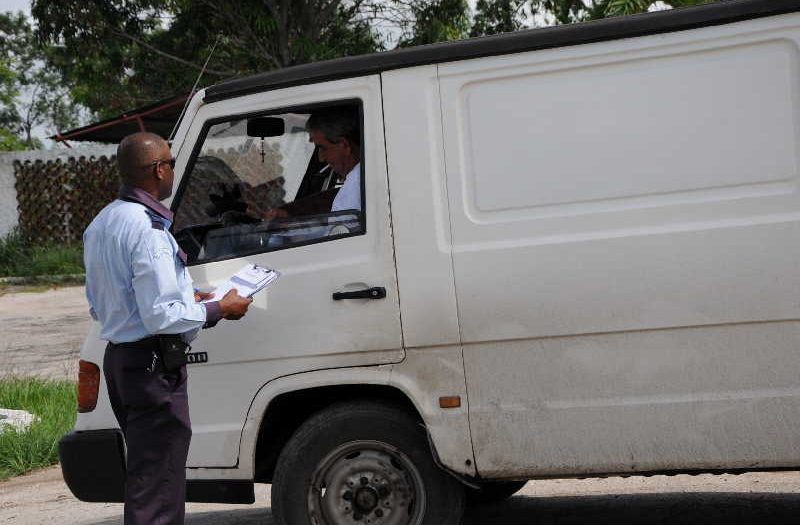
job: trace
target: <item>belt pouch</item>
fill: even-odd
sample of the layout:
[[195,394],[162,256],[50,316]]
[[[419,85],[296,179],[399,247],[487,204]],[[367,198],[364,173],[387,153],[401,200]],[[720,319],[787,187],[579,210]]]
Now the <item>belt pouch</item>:
[[174,335],[161,335],[158,339],[158,344],[162,362],[165,369],[170,372],[174,372],[187,363],[187,353],[191,347],[184,341],[179,333]]

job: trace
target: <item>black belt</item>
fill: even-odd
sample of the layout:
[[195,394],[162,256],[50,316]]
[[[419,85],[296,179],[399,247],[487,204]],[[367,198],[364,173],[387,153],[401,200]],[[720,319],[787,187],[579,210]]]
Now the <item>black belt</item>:
[[187,354],[191,347],[183,339],[181,334],[163,334],[148,337],[137,341],[115,344],[109,342],[110,348],[115,349],[140,350],[157,351],[162,361],[164,368],[170,372],[174,372],[187,363]]
[[166,342],[178,340],[182,341],[182,337],[181,334],[163,334],[159,335],[154,335],[136,341],[117,343],[109,343],[112,347],[117,348],[140,349],[146,348],[149,349],[155,347],[159,348],[162,342]]

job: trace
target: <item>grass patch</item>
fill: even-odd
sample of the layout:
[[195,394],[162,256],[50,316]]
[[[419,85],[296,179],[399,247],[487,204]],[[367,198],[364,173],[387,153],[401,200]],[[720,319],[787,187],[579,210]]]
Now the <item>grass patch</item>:
[[74,382],[26,378],[7,377],[0,379],[0,407],[18,410],[25,410],[35,415],[39,419],[24,432],[17,432],[12,429],[4,430],[0,435],[0,481],[29,471],[55,464],[58,460],[58,442],[62,436],[72,429],[76,420],[77,400],[76,387]]
[[84,272],[82,246],[78,244],[74,245],[35,245],[27,241],[17,229],[0,240],[0,278],[9,276],[22,277],[73,274],[80,274]]

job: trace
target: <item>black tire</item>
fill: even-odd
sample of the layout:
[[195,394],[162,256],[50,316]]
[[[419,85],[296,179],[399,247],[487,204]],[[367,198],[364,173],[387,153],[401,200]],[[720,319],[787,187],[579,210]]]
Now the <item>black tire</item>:
[[277,525],[458,525],[465,505],[463,485],[436,466],[432,457],[425,430],[421,423],[403,409],[372,402],[347,402],[332,406],[314,415],[299,428],[286,444],[278,459],[272,485],[272,512]]
[[485,482],[477,482],[478,488],[467,487],[466,492],[466,499],[467,505],[487,505],[501,502],[511,497],[525,485],[527,481],[489,481]]

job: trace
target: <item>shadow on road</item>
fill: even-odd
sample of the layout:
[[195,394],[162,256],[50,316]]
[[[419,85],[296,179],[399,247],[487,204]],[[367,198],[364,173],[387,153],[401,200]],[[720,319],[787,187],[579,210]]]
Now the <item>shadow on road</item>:
[[[272,517],[271,511],[267,508],[251,506],[252,507],[244,507],[240,510],[226,510],[207,512],[201,512],[187,513],[185,521],[185,525],[274,525],[274,521]],[[121,517],[104,520],[85,525],[121,525],[122,521]]]
[[[800,515],[800,494],[749,493],[669,493],[663,494],[548,497],[517,496],[497,505],[467,508],[462,525],[594,525],[607,523],[617,525],[675,525],[682,524],[725,525],[755,524],[764,525],[795,525]],[[186,525],[275,525],[270,509],[249,507],[241,509],[187,514]],[[91,525],[120,525],[121,519],[98,521]]]
[[723,525],[756,524],[783,525],[796,524],[800,515],[800,494],[750,493],[669,493],[661,494],[543,497],[516,496],[503,503],[491,506],[468,508],[462,525],[543,525],[550,524],[567,525],[609,523],[617,525],[651,524],[668,525],[688,524]]

